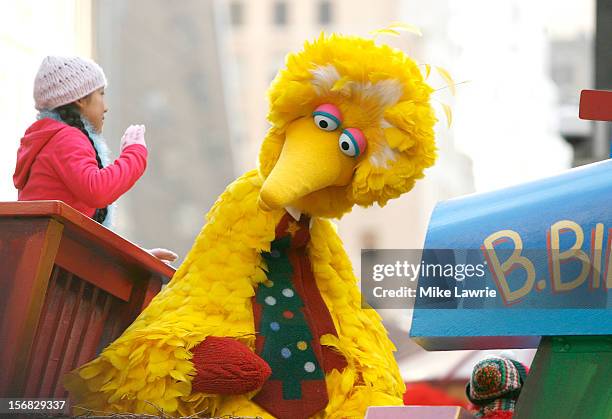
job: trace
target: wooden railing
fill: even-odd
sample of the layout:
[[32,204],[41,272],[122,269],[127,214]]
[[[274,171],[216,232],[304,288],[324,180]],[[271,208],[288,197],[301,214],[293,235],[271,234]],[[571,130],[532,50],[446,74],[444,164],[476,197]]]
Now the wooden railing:
[[62,397],[66,395],[61,381],[64,374],[91,359],[125,329],[160,290],[163,282],[168,282],[174,273],[174,269],[138,247],[63,203],[58,201],[0,202],[0,397]]

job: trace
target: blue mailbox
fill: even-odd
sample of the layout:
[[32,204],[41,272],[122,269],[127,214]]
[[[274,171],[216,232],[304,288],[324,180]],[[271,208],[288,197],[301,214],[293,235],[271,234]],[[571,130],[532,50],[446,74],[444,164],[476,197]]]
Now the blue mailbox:
[[[428,350],[511,348],[536,347],[543,336],[612,335],[612,159],[570,170],[560,175],[492,192],[466,196],[438,204],[432,215],[425,242],[422,263],[430,265],[453,265],[466,264],[481,268],[483,275],[460,281],[447,277],[419,278],[419,288],[434,286],[448,290],[449,298],[436,298],[430,293],[417,294],[411,332],[413,338]],[[488,295],[472,298],[479,290],[487,290]]]

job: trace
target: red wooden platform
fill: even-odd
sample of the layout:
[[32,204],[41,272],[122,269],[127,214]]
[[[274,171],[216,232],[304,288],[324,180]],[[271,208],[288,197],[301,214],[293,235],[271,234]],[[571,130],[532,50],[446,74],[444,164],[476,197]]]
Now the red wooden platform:
[[0,393],[0,397],[65,397],[66,393],[61,383],[64,374],[91,359],[124,330],[160,290],[163,282],[168,282],[175,270],[135,245],[59,201],[35,201],[31,202],[0,202]]

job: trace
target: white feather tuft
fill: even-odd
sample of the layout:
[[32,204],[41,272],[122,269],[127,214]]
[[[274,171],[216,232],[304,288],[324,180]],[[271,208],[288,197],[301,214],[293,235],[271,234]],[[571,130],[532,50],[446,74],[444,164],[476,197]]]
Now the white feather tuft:
[[[350,89],[352,94],[359,95],[364,99],[374,98],[384,107],[392,106],[398,102],[404,92],[402,86],[399,81],[392,79],[387,79],[374,83],[358,83],[354,82],[348,83],[345,87]],[[317,67],[311,71],[313,78],[312,83],[318,95],[323,95],[329,93],[335,84],[341,77],[338,71],[333,65],[329,65]]]
[[381,149],[371,155],[369,159],[372,165],[372,166],[384,169],[388,169],[388,163],[396,160],[396,152],[389,147],[386,143]]
[[402,95],[403,91],[401,83],[396,80],[390,79],[385,80],[373,84],[368,82],[367,84],[356,84],[355,88],[365,99],[374,98],[379,102],[381,106],[386,107],[396,104]]
[[335,83],[341,78],[337,70],[333,65],[330,64],[325,66],[320,66],[311,71],[313,75],[312,83],[318,95],[322,95],[328,93],[332,88]]

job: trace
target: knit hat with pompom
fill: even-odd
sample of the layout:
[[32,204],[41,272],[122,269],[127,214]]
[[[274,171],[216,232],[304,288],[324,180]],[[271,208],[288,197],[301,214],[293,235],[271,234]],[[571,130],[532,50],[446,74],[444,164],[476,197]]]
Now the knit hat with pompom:
[[43,59],[35,79],[33,96],[35,101],[35,109],[40,110],[51,110],[63,105],[73,102],[86,96],[98,89],[106,86],[107,80],[101,67],[91,60],[79,57],[48,56]]

